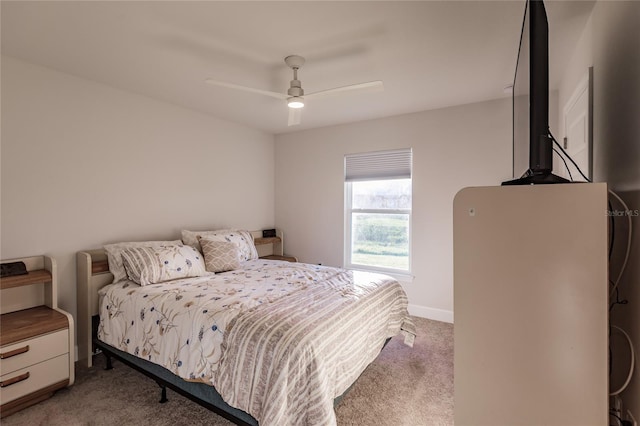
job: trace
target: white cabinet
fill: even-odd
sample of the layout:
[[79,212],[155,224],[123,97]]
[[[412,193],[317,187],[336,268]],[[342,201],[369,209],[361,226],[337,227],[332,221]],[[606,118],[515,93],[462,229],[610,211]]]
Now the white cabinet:
[[455,425],[505,425],[570,425],[583,426],[608,424],[608,317],[607,184],[577,184],[468,188],[459,192],[454,201],[454,361]]
[[50,397],[56,390],[72,384],[74,380],[73,340],[73,317],[57,307],[57,282],[55,260],[46,256],[35,256],[27,258],[4,260],[0,263],[23,261],[29,274],[0,278],[0,289],[2,293],[0,327],[0,412],[3,417]]

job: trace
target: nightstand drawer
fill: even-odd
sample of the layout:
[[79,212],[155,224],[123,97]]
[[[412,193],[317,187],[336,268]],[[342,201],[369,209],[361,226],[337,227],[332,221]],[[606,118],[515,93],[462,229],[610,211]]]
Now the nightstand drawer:
[[9,345],[4,346],[0,349],[3,359],[0,359],[0,370],[3,378],[12,372],[69,352],[69,334],[68,329],[65,329],[43,335]]
[[10,373],[4,374],[0,377],[2,384],[0,388],[0,403],[5,404],[11,401],[44,388],[69,379],[69,354],[65,354]]

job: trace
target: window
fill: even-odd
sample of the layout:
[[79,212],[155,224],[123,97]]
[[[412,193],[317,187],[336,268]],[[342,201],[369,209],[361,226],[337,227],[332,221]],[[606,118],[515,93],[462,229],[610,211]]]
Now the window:
[[345,265],[350,268],[379,270],[384,272],[409,273],[411,269],[410,242],[412,191],[411,169],[412,153],[410,149],[347,155],[345,159]]

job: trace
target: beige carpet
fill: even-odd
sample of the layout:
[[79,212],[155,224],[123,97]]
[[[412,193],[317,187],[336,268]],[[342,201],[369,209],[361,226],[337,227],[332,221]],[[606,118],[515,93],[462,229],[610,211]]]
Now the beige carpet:
[[[380,355],[364,372],[336,409],[338,425],[379,425],[436,426],[453,424],[453,325],[414,317],[418,335],[413,348],[405,347],[400,336],[393,338]],[[86,425],[147,425],[151,426],[194,425],[222,426],[233,424],[170,390],[167,403],[159,405],[160,389],[155,382],[138,372],[116,361],[113,370],[104,371],[104,356],[97,356],[93,369],[77,369],[75,386],[58,391],[51,399],[17,413],[2,420],[2,426],[21,425],[63,426]]]

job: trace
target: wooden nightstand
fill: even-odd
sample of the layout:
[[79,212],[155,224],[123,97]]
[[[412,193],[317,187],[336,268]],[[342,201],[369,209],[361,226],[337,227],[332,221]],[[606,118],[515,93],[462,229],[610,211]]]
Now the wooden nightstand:
[[283,251],[284,241],[283,231],[277,229],[275,237],[262,238],[262,231],[252,231],[251,233],[254,239],[254,243],[258,252],[259,257],[263,259],[280,260],[292,262],[297,262],[297,258],[293,256],[285,255]]
[[279,260],[291,262],[297,262],[297,258],[293,256],[270,255],[269,255],[265,256],[260,257],[263,259],[275,260]]
[[57,282],[55,260],[46,256],[37,256],[27,258],[4,260],[0,263],[23,261],[29,274],[0,278],[0,288],[2,295],[0,327],[0,416],[4,417],[52,396],[55,390],[71,385],[74,381],[73,336],[74,323],[71,315],[57,307]]

